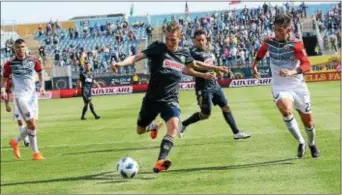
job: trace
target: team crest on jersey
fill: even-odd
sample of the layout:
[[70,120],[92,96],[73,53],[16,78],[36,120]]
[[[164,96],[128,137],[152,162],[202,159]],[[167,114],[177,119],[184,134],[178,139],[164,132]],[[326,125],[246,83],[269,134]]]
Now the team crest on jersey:
[[163,65],[164,68],[168,68],[173,69],[178,71],[182,71],[184,67],[184,65],[180,63],[174,62],[176,61],[169,60],[165,59],[167,60],[164,60]]
[[181,56],[181,61],[184,65],[185,63],[185,56]]
[[290,49],[289,45],[285,45],[284,48],[285,51],[288,51]]

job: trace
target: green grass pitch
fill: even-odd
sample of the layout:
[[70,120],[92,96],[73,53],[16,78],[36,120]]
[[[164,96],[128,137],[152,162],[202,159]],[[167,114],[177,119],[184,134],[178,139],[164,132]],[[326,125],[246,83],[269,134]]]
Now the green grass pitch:
[[[313,159],[308,151],[303,159],[296,159],[297,142],[291,136],[273,102],[270,87],[234,88],[224,89],[239,127],[244,131],[253,134],[251,139],[234,141],[231,131],[225,122],[219,107],[214,108],[210,119],[200,122],[189,127],[188,131],[182,139],[175,139],[175,146],[168,157],[173,164],[169,171],[157,175],[151,172],[158,154],[160,142],[166,130],[164,125],[157,139],[153,140],[146,134],[140,136],[136,134],[136,121],[144,94],[93,97],[93,102],[98,113],[102,116],[101,120],[96,121],[88,110],[87,121],[81,121],[80,116],[83,102],[81,98],[44,100],[40,101],[38,145],[46,160],[35,162],[31,160],[31,149],[21,146],[22,160],[15,159],[8,144],[9,139],[18,135],[18,129],[12,118],[12,114],[6,113],[1,106],[1,193],[52,193],[56,194],[69,193],[103,194],[108,193],[211,193],[240,194],[249,193],[258,194],[269,193],[276,194],[341,193],[340,156],[340,82],[308,83],[311,94],[317,137],[317,145],[321,151],[321,158]],[[140,168],[139,173],[135,179],[121,179],[115,168],[117,161],[123,156],[129,156],[137,160]],[[195,95],[193,91],[180,92],[181,118],[185,119],[198,109]],[[307,137],[296,113],[303,137]]]

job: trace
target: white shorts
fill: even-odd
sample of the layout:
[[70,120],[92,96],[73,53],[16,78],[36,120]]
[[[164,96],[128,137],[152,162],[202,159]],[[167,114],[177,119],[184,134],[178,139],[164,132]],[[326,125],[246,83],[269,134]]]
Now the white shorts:
[[20,98],[14,97],[13,101],[14,105],[13,113],[14,115],[14,120],[22,120],[27,121],[33,119],[37,120],[38,118],[38,100],[37,96],[32,96],[30,97],[18,97]]
[[311,113],[312,107],[311,109],[311,104],[310,93],[306,85],[304,86],[299,86],[296,88],[291,89],[287,89],[273,88],[272,90],[272,94],[275,102],[277,102],[281,99],[285,99],[284,98],[292,100],[292,101],[294,104],[295,109],[307,114]]

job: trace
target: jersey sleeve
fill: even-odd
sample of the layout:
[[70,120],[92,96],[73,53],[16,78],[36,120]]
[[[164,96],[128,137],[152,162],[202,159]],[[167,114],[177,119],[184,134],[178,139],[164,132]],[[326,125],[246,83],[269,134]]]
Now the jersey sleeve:
[[295,44],[294,49],[294,53],[296,57],[300,62],[299,71],[300,72],[302,73],[307,72],[311,69],[311,65],[306,53],[305,49],[302,42],[300,41],[299,41]]
[[9,78],[12,72],[9,62],[6,62],[3,67],[3,77],[8,78]]
[[34,61],[35,61],[35,67],[34,67],[36,72],[41,72],[42,71],[42,67],[37,57],[36,57]]
[[146,48],[148,49],[143,50],[142,53],[144,53],[147,58],[157,57],[158,56],[162,55],[166,50],[166,45],[164,43],[157,41],[154,42],[150,45]]
[[255,59],[257,60],[255,61],[259,61],[263,59],[266,54],[268,50],[268,48],[265,40],[262,45],[259,50],[258,49],[257,55]]

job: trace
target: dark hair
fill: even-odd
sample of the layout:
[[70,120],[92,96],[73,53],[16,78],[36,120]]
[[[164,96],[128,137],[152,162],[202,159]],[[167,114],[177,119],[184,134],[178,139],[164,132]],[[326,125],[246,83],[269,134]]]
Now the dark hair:
[[277,14],[275,17],[274,21],[274,25],[280,25],[284,27],[286,27],[290,26],[292,21],[292,17],[290,15],[284,14]]
[[194,38],[196,38],[198,36],[202,35],[206,35],[205,31],[201,29],[199,29],[195,31],[194,34]]
[[17,45],[18,45],[26,42],[22,39],[20,38],[16,40],[14,44]]

